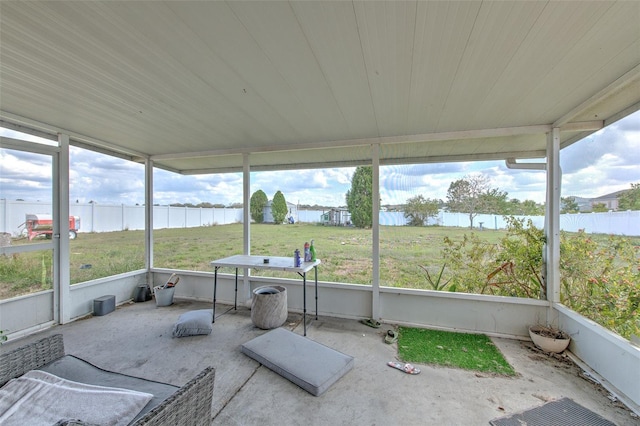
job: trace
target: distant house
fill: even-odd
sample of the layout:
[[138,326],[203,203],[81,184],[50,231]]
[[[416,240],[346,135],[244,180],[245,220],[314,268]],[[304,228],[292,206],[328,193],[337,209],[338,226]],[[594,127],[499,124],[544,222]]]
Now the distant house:
[[582,197],[573,197],[575,202],[578,206],[579,212],[590,212],[592,209],[591,199]]
[[619,199],[620,195],[630,190],[622,190],[616,192],[605,195],[595,198],[590,199],[590,203],[591,207],[592,207],[598,204],[604,204],[607,210],[616,211],[618,210],[619,203]]
[[612,211],[617,211],[619,207],[619,197],[623,194],[630,190],[621,190],[615,192],[594,198],[589,198],[573,196],[569,198],[573,198],[575,202],[578,206],[579,212],[592,212],[595,206],[600,204],[604,205],[607,210]]
[[[298,214],[297,205],[289,202],[287,202],[288,212],[285,218],[285,222],[291,222],[298,223]],[[272,200],[269,200],[263,209],[263,217],[264,223],[274,223],[274,219],[272,213],[271,207],[272,203]]]
[[348,209],[344,208],[332,208],[327,211],[323,211],[321,218],[323,225],[336,226],[351,226],[351,217]]

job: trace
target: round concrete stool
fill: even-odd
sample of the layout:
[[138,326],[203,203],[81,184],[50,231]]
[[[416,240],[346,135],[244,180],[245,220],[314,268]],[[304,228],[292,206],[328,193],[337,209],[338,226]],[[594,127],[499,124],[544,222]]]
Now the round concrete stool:
[[262,329],[272,329],[282,326],[285,322],[288,316],[287,303],[287,297],[286,288],[279,286],[265,286],[254,289],[253,293],[251,309],[251,319],[255,326]]

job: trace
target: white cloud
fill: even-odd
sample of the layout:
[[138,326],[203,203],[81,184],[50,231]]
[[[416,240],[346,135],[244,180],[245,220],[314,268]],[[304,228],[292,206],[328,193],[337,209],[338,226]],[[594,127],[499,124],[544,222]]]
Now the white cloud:
[[326,188],[330,185],[328,185],[327,177],[325,174],[320,171],[315,171],[313,175],[313,178],[314,182],[322,188]]
[[350,185],[352,176],[356,169],[352,167],[350,168],[328,169],[323,170],[323,173],[325,173],[328,181],[334,181],[340,185]]
[[561,151],[560,161],[563,172],[562,187],[562,196],[596,197],[629,188],[631,183],[640,183],[640,110],[624,119],[605,128]]

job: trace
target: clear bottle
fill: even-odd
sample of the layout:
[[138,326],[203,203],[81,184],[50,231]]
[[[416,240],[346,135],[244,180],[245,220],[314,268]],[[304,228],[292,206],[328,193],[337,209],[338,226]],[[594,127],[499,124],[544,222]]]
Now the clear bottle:
[[304,262],[309,262],[311,261],[311,257],[310,246],[308,242],[305,242],[304,245]]
[[310,256],[310,261],[316,262],[316,253],[314,245],[314,241],[315,240],[311,239],[310,248],[309,246]]
[[294,267],[300,267],[301,265],[300,251],[297,248],[294,252]]

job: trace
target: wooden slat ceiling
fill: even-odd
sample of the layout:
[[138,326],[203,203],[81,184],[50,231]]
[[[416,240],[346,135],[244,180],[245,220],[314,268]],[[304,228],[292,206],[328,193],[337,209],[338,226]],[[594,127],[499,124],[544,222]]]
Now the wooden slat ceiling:
[[67,132],[75,144],[128,156],[151,158],[157,166],[188,174],[239,171],[247,152],[253,170],[290,169],[365,164],[371,161],[371,144],[379,144],[382,164],[543,157],[550,126],[562,126],[563,147],[640,108],[640,2],[561,2],[291,1],[103,2],[35,1],[31,2],[0,2],[0,126],[50,133]]

